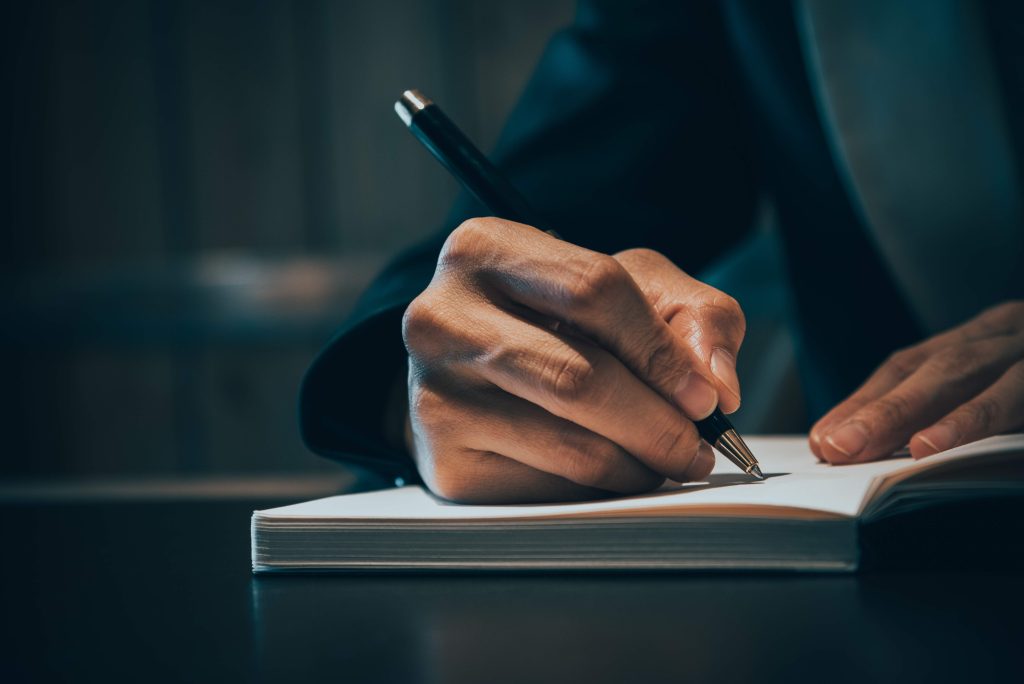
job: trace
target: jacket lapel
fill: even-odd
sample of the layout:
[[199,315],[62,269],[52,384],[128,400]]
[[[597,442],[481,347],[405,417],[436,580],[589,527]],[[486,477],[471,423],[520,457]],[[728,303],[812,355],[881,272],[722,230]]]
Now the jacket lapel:
[[1016,290],[1024,244],[1024,212],[1021,207],[1020,182],[984,23],[976,5],[962,0],[828,2],[803,0],[797,10],[808,70],[835,161],[854,205],[858,207],[894,277],[926,329],[935,332],[958,323]]

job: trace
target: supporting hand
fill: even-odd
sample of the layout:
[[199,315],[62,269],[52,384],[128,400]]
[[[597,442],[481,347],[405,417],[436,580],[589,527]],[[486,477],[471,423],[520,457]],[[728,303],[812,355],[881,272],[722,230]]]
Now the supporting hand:
[[991,308],[965,324],[894,354],[852,395],[826,415],[811,429],[811,448],[818,457],[836,464],[868,461],[887,455],[909,444],[912,455],[918,459],[975,440],[1024,427],[1024,301],[1013,301]]

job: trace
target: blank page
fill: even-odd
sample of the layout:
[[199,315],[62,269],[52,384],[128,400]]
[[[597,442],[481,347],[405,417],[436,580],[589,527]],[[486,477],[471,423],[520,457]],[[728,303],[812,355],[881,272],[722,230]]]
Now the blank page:
[[919,461],[906,457],[853,465],[835,466],[819,463],[809,449],[806,437],[764,437],[747,439],[767,478],[759,483],[719,455],[715,469],[705,481],[682,484],[671,483],[649,494],[581,503],[484,506],[451,504],[433,496],[420,487],[412,486],[360,494],[337,496],[259,512],[256,516],[262,521],[282,518],[294,523],[302,519],[345,519],[388,522],[441,521],[461,522],[591,517],[621,517],[723,515],[785,517],[853,517],[859,514],[882,482],[904,480],[892,474],[913,473],[994,452],[1024,449],[1024,435],[992,438]]

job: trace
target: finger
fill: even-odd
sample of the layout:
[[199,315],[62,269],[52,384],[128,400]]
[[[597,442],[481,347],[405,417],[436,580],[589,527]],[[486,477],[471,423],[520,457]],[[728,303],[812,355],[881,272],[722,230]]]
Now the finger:
[[422,471],[428,488],[438,496],[456,503],[486,505],[579,501],[591,500],[609,496],[609,492],[580,485],[559,476],[538,470],[505,456],[485,451],[462,450],[447,452],[448,456],[442,460],[447,464],[432,471]]
[[711,446],[705,442],[702,442],[699,448],[698,455],[688,469],[686,475],[687,479],[684,481],[700,481],[706,479],[713,469],[716,463],[715,455]]
[[[547,297],[545,292],[528,287],[511,293],[512,297],[530,308],[566,321],[616,357],[636,376],[679,407],[692,420],[705,419],[719,403],[718,392],[685,340],[674,334],[666,322],[659,317],[627,272],[611,257],[596,254],[587,264],[580,263],[576,272],[571,275],[563,296]],[[556,284],[540,282],[541,287]]]
[[411,455],[427,487],[438,496],[455,502],[485,504],[580,500],[592,499],[606,496],[608,492],[576,484],[556,475],[536,469],[491,451],[467,448],[462,444],[461,433],[473,418],[451,408],[450,394],[441,393],[413,377],[410,382],[410,410],[407,422]]
[[531,467],[566,479],[583,486],[621,494],[633,494],[652,490],[664,482],[664,477],[655,473],[613,442],[583,427],[547,412],[538,406],[500,390],[492,390],[483,395],[475,394],[448,400],[447,410],[464,413],[467,419],[459,441],[465,446],[478,451],[499,453]]
[[[445,251],[447,260],[458,259],[459,242],[471,243],[466,249],[480,263],[477,267],[485,289],[495,290],[518,304],[565,322],[619,359],[634,375],[684,411],[693,420],[705,419],[719,403],[718,393],[701,361],[657,314],[628,273],[614,258],[557,240],[520,224],[490,220],[484,228],[464,223],[450,238]],[[480,247],[489,241],[493,248]]]
[[1019,355],[1020,341],[1003,336],[947,348],[932,356],[904,381],[884,395],[860,408],[847,419],[825,434],[821,446],[824,457],[832,463],[862,462],[887,455],[904,446],[915,432],[931,424],[940,417],[993,383]]
[[718,390],[720,407],[726,414],[738,410],[741,401],[739,380],[736,371],[736,359],[745,334],[746,324],[742,310],[737,301],[728,295],[688,275],[662,254],[650,249],[632,249],[615,255],[615,259],[622,263],[638,284],[645,297],[656,311],[710,369]]
[[972,340],[1000,336],[1015,335],[1024,331],[1024,300],[1013,300],[988,308],[952,332],[959,333],[962,338]]
[[990,436],[1024,428],[1024,361],[1019,361],[1010,367],[993,385],[950,413],[935,424],[916,434],[910,441],[911,454],[915,458],[921,458]]
[[813,426],[810,435],[811,450],[821,459],[825,458],[822,443],[823,438],[857,411],[887,393],[917,370],[920,365],[933,356],[952,347],[997,337],[1013,336],[1021,331],[1021,313],[1024,303],[1015,301],[987,309],[969,321],[932,337],[915,346],[897,352],[890,356],[861,388],[823,417]]
[[697,457],[701,440],[694,425],[676,408],[636,377],[610,353],[584,340],[564,336],[512,316],[499,319],[477,319],[478,334],[489,337],[485,362],[465,358],[460,372],[477,375],[507,392],[539,406],[548,412],[578,425],[615,443],[655,472],[676,480],[688,478],[688,470]]
[[844,423],[859,410],[883,396],[913,374],[928,357],[928,353],[917,347],[913,347],[895,352],[886,359],[861,387],[817,421],[810,431],[810,441],[811,449],[819,459],[826,460],[824,440],[836,427]]

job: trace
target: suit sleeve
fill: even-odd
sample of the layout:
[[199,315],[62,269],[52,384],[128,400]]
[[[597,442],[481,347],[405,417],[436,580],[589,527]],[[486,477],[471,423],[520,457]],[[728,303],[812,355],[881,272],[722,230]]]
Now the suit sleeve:
[[[749,227],[755,195],[743,101],[717,2],[582,2],[572,25],[553,37],[491,157],[544,218],[569,241],[609,254],[638,245],[660,250],[694,273],[737,241]],[[300,393],[300,427],[307,447],[322,455],[363,465],[389,477],[417,478],[406,453],[386,444],[383,416],[392,382],[407,362],[400,331],[403,309],[429,284],[442,243],[453,226],[468,218],[489,213],[465,195],[458,200],[444,231],[402,254],[377,277],[346,322],[308,370]]]

